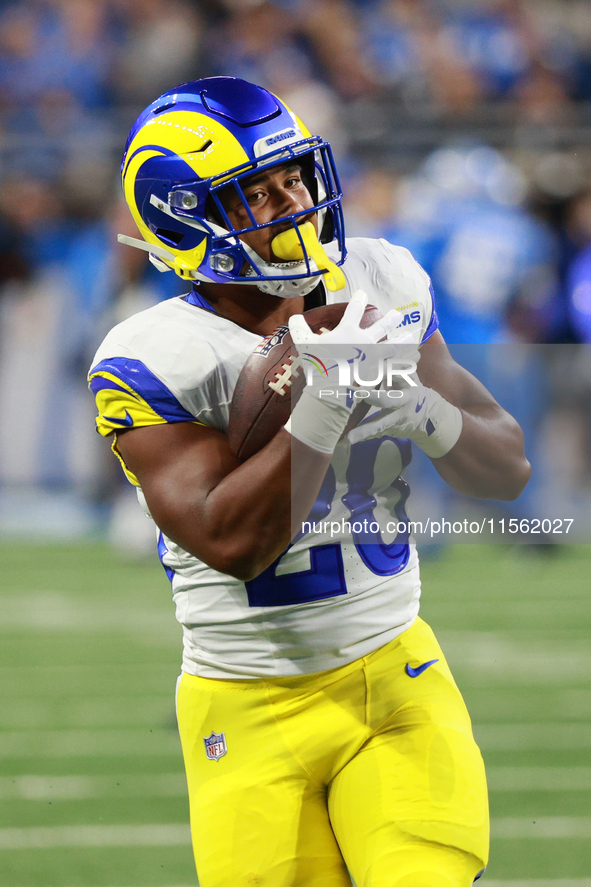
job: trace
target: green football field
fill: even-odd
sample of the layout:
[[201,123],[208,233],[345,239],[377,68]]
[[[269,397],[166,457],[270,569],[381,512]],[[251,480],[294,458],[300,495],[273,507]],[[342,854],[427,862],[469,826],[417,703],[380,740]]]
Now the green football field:
[[[180,629],[174,619],[169,584],[158,562],[127,563],[103,545],[39,546],[6,543],[0,547],[1,666],[0,743],[0,887],[196,887],[189,837],[187,804],[172,696],[180,662]],[[483,887],[591,887],[591,640],[591,549],[573,546],[557,549],[458,546],[423,564],[423,616],[435,628],[469,706],[488,769],[493,837],[491,861]]]

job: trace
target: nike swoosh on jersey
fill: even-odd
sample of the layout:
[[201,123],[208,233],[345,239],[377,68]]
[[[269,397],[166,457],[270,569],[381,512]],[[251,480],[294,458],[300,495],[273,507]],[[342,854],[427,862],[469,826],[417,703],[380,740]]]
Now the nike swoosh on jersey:
[[426,398],[426,395],[421,402],[415,407],[415,412],[418,413],[422,408],[425,402]]
[[123,419],[114,417],[104,416],[103,417],[104,420],[118,424],[125,427],[131,427],[134,423],[133,419],[127,410]]
[[423,672],[433,664],[440,660],[436,659],[424,663],[415,668],[414,668],[408,663],[406,664],[405,669],[407,675],[412,678],[415,678],[422,674]]

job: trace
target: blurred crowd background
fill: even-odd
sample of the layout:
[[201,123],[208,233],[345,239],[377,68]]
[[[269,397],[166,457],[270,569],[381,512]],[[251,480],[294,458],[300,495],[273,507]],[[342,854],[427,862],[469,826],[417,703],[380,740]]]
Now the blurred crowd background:
[[116,233],[137,233],[120,195],[119,164],[128,129],[145,105],[178,82],[219,74],[245,77],[278,93],[311,129],[332,142],[342,179],[348,235],[384,237],[409,248],[432,277],[443,334],[449,343],[495,344],[494,358],[473,356],[474,368],[492,387],[505,370],[501,401],[516,412],[543,455],[538,454],[538,481],[520,512],[528,517],[550,495],[591,514],[590,422],[591,264],[591,5],[585,0],[161,0],[28,0],[0,3],[0,528],[6,532],[84,534],[108,525],[113,538],[134,545],[130,501],[114,459],[94,431],[94,407],[85,385],[86,370],[104,333],[119,319],[187,289],[174,274],[159,274],[140,252],[116,244]]

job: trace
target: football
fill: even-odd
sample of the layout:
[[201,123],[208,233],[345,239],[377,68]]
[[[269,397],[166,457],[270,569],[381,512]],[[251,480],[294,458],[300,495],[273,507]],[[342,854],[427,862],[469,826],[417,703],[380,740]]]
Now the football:
[[[245,461],[267,444],[287,421],[303,390],[305,381],[302,369],[295,363],[297,353],[287,326],[281,326],[259,344],[247,360],[238,379],[231,404],[228,434],[231,450],[241,462]],[[304,317],[314,333],[334,329],[340,322],[348,302],[318,307],[305,312]],[[368,304],[360,324],[363,329],[370,326],[382,316],[377,308]],[[367,411],[366,405],[360,402],[347,426],[346,432],[361,420]]]

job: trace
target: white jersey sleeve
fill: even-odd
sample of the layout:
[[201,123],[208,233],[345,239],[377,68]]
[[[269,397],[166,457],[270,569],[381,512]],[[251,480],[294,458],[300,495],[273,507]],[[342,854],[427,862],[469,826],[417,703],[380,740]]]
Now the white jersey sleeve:
[[348,301],[355,289],[362,289],[367,293],[369,302],[384,314],[394,307],[404,315],[400,326],[412,334],[415,344],[422,344],[428,340],[438,327],[438,322],[430,278],[406,248],[393,245],[383,239],[353,238],[347,241],[348,256],[343,267],[347,281],[347,287],[343,290],[329,294],[332,301]]

